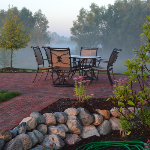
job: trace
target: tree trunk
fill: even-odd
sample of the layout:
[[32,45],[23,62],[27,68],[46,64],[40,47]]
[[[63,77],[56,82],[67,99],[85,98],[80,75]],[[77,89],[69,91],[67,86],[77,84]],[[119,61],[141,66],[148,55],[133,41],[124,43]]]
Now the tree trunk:
[[11,57],[10,68],[12,68],[12,57],[13,51],[11,49]]

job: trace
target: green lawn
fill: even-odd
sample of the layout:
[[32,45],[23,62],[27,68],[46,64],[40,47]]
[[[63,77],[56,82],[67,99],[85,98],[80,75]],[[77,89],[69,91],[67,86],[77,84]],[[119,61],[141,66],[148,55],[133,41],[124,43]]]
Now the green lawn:
[[0,103],[3,102],[4,102],[8,100],[17,96],[21,95],[22,94],[17,92],[11,91],[12,92],[8,91],[0,91]]

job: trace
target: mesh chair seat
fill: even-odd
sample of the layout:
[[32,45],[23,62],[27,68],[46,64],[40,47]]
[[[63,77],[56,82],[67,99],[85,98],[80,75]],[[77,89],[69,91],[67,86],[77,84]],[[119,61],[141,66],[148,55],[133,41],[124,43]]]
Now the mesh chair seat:
[[[98,76],[99,72],[107,72],[108,77],[111,85],[113,85],[113,81],[112,80],[109,72],[112,71],[113,78],[115,79],[113,73],[113,62],[114,64],[118,56],[119,51],[123,51],[120,49],[119,50],[115,48],[111,54],[109,60],[105,61],[102,59],[97,62],[99,62],[98,66],[96,66],[92,67],[90,71],[91,71],[92,79],[94,75],[93,74],[94,71],[98,71],[97,76],[94,77],[98,80]],[[99,65],[101,61],[107,63],[107,67],[103,67],[99,66]]]

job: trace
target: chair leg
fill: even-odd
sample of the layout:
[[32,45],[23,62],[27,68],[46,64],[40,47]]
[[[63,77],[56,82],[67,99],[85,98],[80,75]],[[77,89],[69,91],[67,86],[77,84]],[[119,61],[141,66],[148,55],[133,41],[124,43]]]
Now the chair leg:
[[38,72],[38,71],[37,69],[36,75],[33,81],[33,84],[35,80]]
[[49,79],[51,79],[53,75],[53,73],[51,73],[51,75]]
[[43,73],[43,69],[40,77],[39,80],[39,82],[41,78]]
[[49,69],[47,73],[47,74],[44,81],[45,81],[48,75]]
[[112,74],[115,81],[114,73],[113,75],[113,71],[112,69]]
[[107,73],[111,86],[113,86],[113,82],[110,75],[110,73],[107,69]]

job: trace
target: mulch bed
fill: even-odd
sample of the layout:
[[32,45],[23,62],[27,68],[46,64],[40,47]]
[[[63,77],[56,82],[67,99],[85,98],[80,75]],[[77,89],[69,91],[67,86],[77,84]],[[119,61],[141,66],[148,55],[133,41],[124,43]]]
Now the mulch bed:
[[[106,98],[90,99],[81,104],[77,103],[77,100],[75,99],[62,99],[64,98],[60,99],[56,102],[48,106],[44,109],[38,112],[42,114],[47,113],[61,112],[70,107],[78,108],[79,107],[83,107],[89,110],[90,113],[96,113],[95,109],[109,110],[114,107],[118,107],[117,103],[115,104],[112,103],[112,100],[106,101]],[[150,132],[147,132],[147,128],[143,128],[143,130],[139,129],[135,129],[131,131],[130,135],[126,136],[125,138],[121,138],[120,131],[118,130],[114,131],[114,130],[110,133],[106,135],[100,135],[100,137],[94,136],[91,137],[86,139],[81,139],[83,140],[79,142],[74,145],[70,146],[66,144],[61,150],[75,150],[81,146],[87,144],[87,143],[103,141],[129,141],[140,138],[149,136],[150,139]],[[126,149],[128,148],[118,147],[110,147],[105,149],[106,150],[113,150]],[[149,138],[147,138],[140,140],[146,143],[148,139]]]

